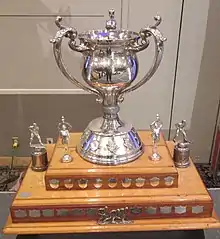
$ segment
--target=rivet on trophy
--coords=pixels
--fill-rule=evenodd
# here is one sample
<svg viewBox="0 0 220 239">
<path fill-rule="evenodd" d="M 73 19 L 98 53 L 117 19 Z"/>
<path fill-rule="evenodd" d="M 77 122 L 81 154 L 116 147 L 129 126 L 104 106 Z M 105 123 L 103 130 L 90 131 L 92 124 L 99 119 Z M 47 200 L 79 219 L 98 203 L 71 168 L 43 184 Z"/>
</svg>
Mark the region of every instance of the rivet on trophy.
<svg viewBox="0 0 220 239">
<path fill-rule="evenodd" d="M 33 151 L 31 153 L 32 161 L 31 170 L 39 172 L 44 171 L 47 169 L 48 165 L 48 161 L 46 148 L 44 144 L 42 142 L 39 132 L 39 126 L 35 123 L 32 124 L 34 125 L 29 126 L 30 136 L 30 140 L 29 144 L 32 149 L 33 147 Z M 34 140 L 36 138 L 37 140 L 34 144 Z"/>
<path fill-rule="evenodd" d="M 175 124 L 176 128 L 175 137 L 174 135 L 173 141 L 176 143 L 174 148 L 174 152 L 173 159 L 176 167 L 181 168 L 185 168 L 190 166 L 190 158 L 189 160 L 190 154 L 190 147 L 191 141 L 188 139 L 185 128 L 186 126 L 186 120 L 182 120 L 181 122 Z M 177 141 L 177 139 L 181 133 L 182 139 L 183 140 Z"/>
<path fill-rule="evenodd" d="M 64 148 L 64 154 L 61 158 L 61 162 L 66 163 L 68 163 L 72 161 L 73 159 L 71 155 L 70 156 L 69 147 L 70 135 L 69 131 L 70 131 L 72 127 L 71 124 L 65 121 L 65 117 L 63 116 L 61 117 L 61 121 L 58 125 L 59 134 L 62 144 Z"/>
<path fill-rule="evenodd" d="M 163 124 L 161 120 L 160 121 L 160 117 L 158 113 L 156 116 L 156 120 L 154 121 L 150 124 L 150 128 L 152 133 L 151 135 L 152 135 L 153 146 L 152 147 L 152 155 L 150 157 L 151 160 L 156 161 L 160 160 L 161 158 L 161 157 L 158 151 L 158 144 L 160 141 L 160 135 Z"/>
</svg>

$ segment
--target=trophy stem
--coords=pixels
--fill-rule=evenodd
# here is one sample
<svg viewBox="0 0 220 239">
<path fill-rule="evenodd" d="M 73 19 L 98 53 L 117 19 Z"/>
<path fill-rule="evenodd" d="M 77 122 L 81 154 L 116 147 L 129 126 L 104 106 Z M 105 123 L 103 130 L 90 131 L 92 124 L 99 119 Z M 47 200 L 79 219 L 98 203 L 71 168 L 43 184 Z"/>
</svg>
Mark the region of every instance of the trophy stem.
<svg viewBox="0 0 220 239">
<path fill-rule="evenodd" d="M 111 93 L 109 94 L 105 94 L 105 96 L 103 102 L 103 122 L 101 126 L 102 133 L 103 132 L 108 133 L 112 132 L 110 133 L 118 132 L 119 127 L 123 127 L 124 125 L 124 124 L 119 118 L 118 113 L 120 110 L 120 108 L 118 104 L 116 95 Z"/>
</svg>

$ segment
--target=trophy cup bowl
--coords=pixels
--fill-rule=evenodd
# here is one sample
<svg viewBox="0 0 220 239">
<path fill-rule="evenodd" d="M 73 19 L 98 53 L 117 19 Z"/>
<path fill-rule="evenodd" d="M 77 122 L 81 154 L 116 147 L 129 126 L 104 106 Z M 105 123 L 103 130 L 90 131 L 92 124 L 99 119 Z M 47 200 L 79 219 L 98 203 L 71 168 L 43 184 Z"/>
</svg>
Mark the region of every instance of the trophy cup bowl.
<svg viewBox="0 0 220 239">
<path fill-rule="evenodd" d="M 143 152 L 142 143 L 136 131 L 132 125 L 121 120 L 118 115 L 119 109 L 119 104 L 124 100 L 124 94 L 135 90 L 140 87 L 148 81 L 156 71 L 162 59 L 165 38 L 161 34 L 157 27 L 161 22 L 161 17 L 155 16 L 155 25 L 144 28 L 137 33 L 132 31 L 120 29 L 116 30 L 117 24 L 114 15 L 114 10 L 109 10 L 110 19 L 106 21 L 106 25 L 104 30 L 91 30 L 84 32 L 78 34 L 75 29 L 61 25 L 62 18 L 58 16 L 55 22 L 59 29 L 53 41 L 52 39 L 54 55 L 58 66 L 66 78 L 78 87 L 96 95 L 97 95 L 97 101 L 103 105 L 103 117 L 98 118 L 91 121 L 83 133 L 77 147 L 77 151 L 81 157 L 90 162 L 102 165 L 117 165 L 130 162 L 138 158 Z M 84 65 L 82 71 L 83 78 L 86 84 L 80 82 L 70 74 L 63 62 L 61 50 L 62 41 L 64 37 L 69 38 L 69 46 L 73 51 L 80 52 L 84 58 Z M 136 79 L 138 71 L 138 62 L 136 53 L 146 49 L 150 43 L 150 38 L 153 38 L 155 43 L 155 56 L 151 67 L 142 80 L 133 85 L 132 84 Z"/>
</svg>

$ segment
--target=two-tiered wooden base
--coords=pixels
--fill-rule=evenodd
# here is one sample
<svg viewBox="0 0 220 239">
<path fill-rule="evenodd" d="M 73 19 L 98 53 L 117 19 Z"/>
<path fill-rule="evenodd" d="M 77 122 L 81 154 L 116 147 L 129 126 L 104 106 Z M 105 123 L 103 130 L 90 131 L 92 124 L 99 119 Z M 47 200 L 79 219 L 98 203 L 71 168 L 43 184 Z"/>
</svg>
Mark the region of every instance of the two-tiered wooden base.
<svg viewBox="0 0 220 239">
<path fill-rule="evenodd" d="M 139 134 L 144 145 L 144 154 L 137 160 L 128 164 L 116 166 L 103 166 L 92 164 L 82 159 L 76 152 L 76 145 L 79 141 L 80 134 L 71 134 L 70 151 L 74 160 L 70 163 L 61 163 L 60 159 L 64 153 L 63 148 L 59 139 L 56 145 L 48 145 L 47 150 L 50 163 L 47 172 L 33 172 L 29 166 L 24 179 L 11 207 L 8 221 L 4 229 L 4 233 L 11 234 L 61 233 L 78 232 L 103 232 L 126 231 L 170 230 L 187 229 L 220 228 L 220 224 L 213 210 L 213 203 L 192 162 L 189 168 L 183 169 L 175 168 L 172 158 L 174 146 L 172 142 L 165 142 L 162 137 L 158 148 L 162 159 L 156 163 L 149 159 L 152 151 L 152 146 L 150 133 L 142 130 Z M 100 212 L 114 213 L 121 209 L 126 209 L 126 218 L 133 221 L 129 224 L 113 224 L 101 225 L 97 223 L 101 218 Z"/>
</svg>

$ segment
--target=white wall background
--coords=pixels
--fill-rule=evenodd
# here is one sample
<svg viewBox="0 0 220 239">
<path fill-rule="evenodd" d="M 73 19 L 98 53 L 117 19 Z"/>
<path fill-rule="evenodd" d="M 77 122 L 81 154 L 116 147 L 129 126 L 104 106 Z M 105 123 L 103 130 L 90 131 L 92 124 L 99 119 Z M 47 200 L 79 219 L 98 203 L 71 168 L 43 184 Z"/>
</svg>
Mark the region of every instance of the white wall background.
<svg viewBox="0 0 220 239">
<path fill-rule="evenodd" d="M 158 14 L 162 16 L 163 20 L 160 29 L 167 38 L 164 55 L 161 65 L 152 80 L 136 92 L 127 95 L 124 103 L 121 107 L 121 116 L 130 121 L 139 129 L 147 128 L 157 113 L 160 113 L 165 129 L 169 129 L 174 81 L 176 84 L 173 110 L 172 125 L 183 118 L 187 119 L 189 129 L 191 119 L 203 48 L 205 36 L 209 4 L 209 0 L 185 0 L 183 14 L 179 55 L 177 53 L 183 1 L 179 0 L 109 0 L 41 0 L 36 1 L 20 0 L 18 5 L 16 0 L 1 0 L 0 5 L 0 26 L 4 36 L 1 40 L 0 51 L 2 56 L 1 60 L 0 85 L 1 93 L 58 93 L 70 93 L 74 94 L 82 92 L 64 78 L 56 66 L 52 51 L 52 46 L 49 42 L 50 38 L 54 36 L 57 30 L 54 21 L 56 15 L 63 15 L 65 24 L 76 27 L 80 31 L 92 28 L 103 28 L 108 17 L 108 9 L 115 8 L 118 26 L 138 31 L 143 27 L 153 23 L 153 17 Z M 82 80 L 81 73 L 82 60 L 81 55 L 70 51 L 66 45 L 63 50 L 68 67 L 78 79 Z M 139 80 L 149 68 L 154 55 L 154 48 L 152 43 L 150 48 L 139 55 L 140 65 Z M 176 61 L 178 56 L 177 76 L 175 80 Z"/>
<path fill-rule="evenodd" d="M 195 137 L 196 133 L 192 130 L 191 123 L 196 131 L 200 131 L 205 126 L 195 127 L 203 107 L 200 112 L 196 112 L 194 103 L 198 90 L 198 83 L 201 77 L 201 62 L 204 57 L 204 45 L 207 38 L 207 23 L 210 16 L 210 4 L 217 4 L 217 0 L 106 0 L 20 0 L 18 5 L 18 0 L 0 0 L 0 17 L 1 38 L 0 51 L 0 95 L 31 94 L 37 95 L 42 94 L 87 94 L 70 83 L 57 68 L 52 51 L 52 45 L 48 42 L 55 34 L 57 29 L 54 23 L 56 15 L 62 15 L 66 25 L 74 26 L 80 31 L 89 29 L 104 28 L 106 19 L 108 19 L 108 9 L 114 8 L 116 12 L 116 17 L 119 27 L 127 28 L 131 30 L 138 31 L 147 25 L 154 24 L 153 16 L 160 14 L 163 20 L 159 27 L 167 39 L 163 60 L 158 70 L 151 80 L 136 92 L 126 95 L 125 100 L 121 107 L 121 117 L 132 122 L 137 129 L 146 129 L 155 117 L 156 113 L 160 113 L 164 126 L 164 130 L 174 129 L 174 124 L 182 119 L 186 119 L 188 123 L 188 129 L 192 136 L 196 138 L 195 155 L 200 155 L 200 161 L 207 161 L 211 148 L 211 139 L 213 135 L 213 120 L 209 121 L 211 125 L 210 130 L 206 132 L 207 140 L 205 144 L 209 145 L 204 151 L 204 139 L 200 137 Z M 78 79 L 82 80 L 81 74 L 82 60 L 81 55 L 70 51 L 67 46 L 63 46 L 64 57 L 70 70 Z M 140 70 L 137 80 L 141 79 L 149 68 L 154 55 L 154 48 L 152 43 L 147 50 L 139 54 Z M 214 119 L 216 111 L 212 110 L 209 115 Z M 217 91 L 215 89 L 213 98 L 217 98 Z M 196 100 L 203 104 L 205 99 Z M 74 101 L 70 104 L 80 104 Z M 209 94 L 213 92 L 209 87 Z"/>
</svg>

